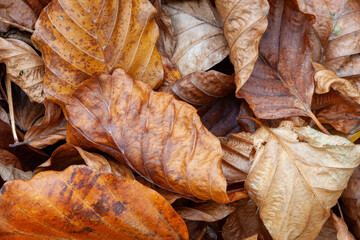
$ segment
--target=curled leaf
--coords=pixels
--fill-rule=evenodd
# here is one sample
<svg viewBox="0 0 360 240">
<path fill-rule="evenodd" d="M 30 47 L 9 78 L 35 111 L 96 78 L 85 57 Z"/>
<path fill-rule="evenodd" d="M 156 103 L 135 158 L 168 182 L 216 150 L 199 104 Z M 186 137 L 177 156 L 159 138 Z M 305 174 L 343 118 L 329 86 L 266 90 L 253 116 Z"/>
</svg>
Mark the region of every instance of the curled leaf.
<svg viewBox="0 0 360 240">
<path fill-rule="evenodd" d="M 351 233 L 348 229 L 348 228 L 344 220 L 344 219 L 341 218 L 337 216 L 332 212 L 330 218 L 333 223 L 334 226 L 337 231 L 337 239 L 340 240 L 355 240 L 354 236 Z"/>
<path fill-rule="evenodd" d="M 267 20 L 266 16 L 269 10 L 269 3 L 265 0 L 248 0 L 244 1 L 234 0 L 216 0 L 216 6 L 220 14 L 224 19 L 224 34 L 230 46 L 230 59 L 234 66 L 235 70 L 235 76 L 236 90 L 238 91 L 248 79 L 254 67 L 254 65 L 258 57 L 258 47 L 260 39 L 267 27 Z"/>
<path fill-rule="evenodd" d="M 260 216 L 271 235 L 275 239 L 315 239 L 323 225 L 330 215 L 330 210 L 337 202 L 351 175 L 360 162 L 360 146 L 353 144 L 346 139 L 338 136 L 328 136 L 309 127 L 291 127 L 285 128 L 272 129 L 274 136 L 262 128 L 256 134 L 254 140 L 257 150 L 254 161 L 245 184 L 249 194 L 259 207 L 260 211 Z"/>
<path fill-rule="evenodd" d="M 121 178 L 108 173 L 98 173 L 85 166 L 72 166 L 61 172 L 48 171 L 37 174 L 34 178 L 28 181 L 17 180 L 6 183 L 1 190 L 0 201 L 1 210 L 0 217 L 0 235 L 2 239 L 26 238 L 36 236 L 36 238 L 81 239 L 188 239 L 186 227 L 183 221 L 165 200 L 158 194 L 135 181 L 128 178 Z"/>
<path fill-rule="evenodd" d="M 96 73 L 110 73 L 116 68 L 120 67 L 124 69 L 134 78 L 148 83 L 153 87 L 160 86 L 163 76 L 163 72 L 160 55 L 155 45 L 159 35 L 158 27 L 155 22 L 156 9 L 146 0 L 138 0 L 126 1 L 122 0 L 88 1 L 79 2 L 75 0 L 54 0 L 43 10 L 36 24 L 36 30 L 32 37 L 35 46 L 40 50 L 47 69 L 44 78 L 44 90 L 48 99 L 62 103 L 66 103 L 69 95 L 80 83 Z"/>
<path fill-rule="evenodd" d="M 151 182 L 171 191 L 196 197 L 203 200 L 213 199 L 218 202 L 228 202 L 229 198 L 226 192 L 226 182 L 221 169 L 221 148 L 219 140 L 214 136 L 202 125 L 199 117 L 196 113 L 196 109 L 181 101 L 175 100 L 172 95 L 165 93 L 152 91 L 148 85 L 138 81 L 134 81 L 122 69 L 116 69 L 112 75 L 104 74 L 90 78 L 81 85 L 77 89 L 69 99 L 69 103 L 65 107 L 66 115 L 72 130 L 80 140 L 68 135 L 68 142 L 88 148 L 95 148 L 108 154 L 132 169 Z"/>
</svg>

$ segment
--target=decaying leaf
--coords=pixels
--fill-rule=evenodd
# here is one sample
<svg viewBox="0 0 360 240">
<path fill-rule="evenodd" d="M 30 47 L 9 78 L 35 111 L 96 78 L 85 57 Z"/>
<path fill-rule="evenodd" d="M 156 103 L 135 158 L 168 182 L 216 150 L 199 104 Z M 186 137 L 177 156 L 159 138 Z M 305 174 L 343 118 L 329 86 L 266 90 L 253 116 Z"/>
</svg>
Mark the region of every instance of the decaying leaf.
<svg viewBox="0 0 360 240">
<path fill-rule="evenodd" d="M 258 118 L 273 119 L 297 115 L 304 116 L 312 115 L 310 108 L 314 87 L 312 76 L 314 71 L 310 60 L 312 52 L 312 47 L 307 34 L 308 29 L 316 21 L 313 15 L 302 13 L 299 9 L 295 0 L 271 0 L 268 18 L 269 23 L 268 27 L 261 40 L 259 46 L 259 56 L 255 64 L 253 72 L 249 79 L 237 93 L 237 97 L 244 97 Z"/>
<path fill-rule="evenodd" d="M 22 41 L 15 39 L 5 39 L 0 37 L 0 62 L 6 64 L 6 77 L 18 85 L 29 97 L 33 101 L 41 103 L 44 99 L 43 90 L 43 85 L 44 63 L 40 56 L 36 53 L 34 49 Z"/>
<path fill-rule="evenodd" d="M 36 24 L 36 30 L 32 37 L 35 46 L 40 50 L 47 69 L 44 78 L 44 90 L 48 99 L 65 104 L 73 90 L 83 81 L 96 73 L 110 73 L 116 68 L 121 67 L 134 78 L 150 84 L 153 88 L 162 84 L 163 70 L 160 56 L 155 45 L 159 35 L 158 27 L 155 22 L 156 9 L 146 0 L 140 0 L 124 1 L 120 0 L 92 1 L 82 1 L 81 5 L 77 0 L 54 0 L 42 12 Z"/>
<path fill-rule="evenodd" d="M 48 101 L 46 98 L 44 102 L 46 108 L 45 111 L 45 115 L 42 121 L 39 125 L 33 125 L 26 133 L 24 139 L 25 142 L 33 147 L 40 149 L 53 144 L 61 140 L 65 140 L 66 134 L 66 120 L 62 112 L 61 108 L 57 105 Z"/>
<path fill-rule="evenodd" d="M 94 76 L 80 85 L 70 98 L 69 104 L 65 106 L 66 115 L 71 126 L 88 142 L 86 148 L 94 147 L 110 155 L 132 169 L 151 182 L 169 190 L 196 197 L 203 200 L 213 199 L 218 202 L 229 202 L 226 192 L 226 182 L 221 169 L 221 148 L 219 140 L 208 131 L 201 123 L 195 109 L 186 103 L 174 99 L 172 95 L 165 93 L 152 91 L 145 83 L 134 81 L 122 69 L 116 69 L 112 75 L 103 74 L 99 76 Z M 78 145 L 84 145 L 84 140 L 75 142 L 69 135 L 68 142 Z"/>
<path fill-rule="evenodd" d="M 11 181 L 16 179 L 29 180 L 34 175 L 32 171 L 29 171 L 25 172 L 17 168 L 15 168 L 12 164 L 8 165 L 2 164 L 0 161 L 0 178 L 6 182 L 7 181 Z M 1 232 L 0 234 L 1 236 Z"/>
<path fill-rule="evenodd" d="M 331 213 L 331 217 L 330 218 L 334 226 L 337 231 L 337 239 L 340 240 L 355 240 L 354 236 L 350 233 L 344 219 L 341 218 L 337 216 L 333 213 Z"/>
<path fill-rule="evenodd" d="M 243 199 L 238 202 L 236 211 L 231 214 L 227 219 L 222 229 L 222 236 L 224 240 L 242 240 L 248 237 L 250 237 L 254 234 L 261 234 L 265 240 L 269 240 L 271 239 L 270 235 L 266 229 L 259 216 L 258 209 L 255 203 L 248 198 L 247 199 Z"/>
<path fill-rule="evenodd" d="M 191 73 L 205 71 L 222 61 L 229 54 L 229 46 L 223 34 L 222 25 L 222 20 L 218 12 L 211 4 L 209 0 L 184 1 L 166 0 L 163 7 L 170 17 L 174 28 L 174 35 L 176 43 L 174 53 L 171 57 L 171 60 L 176 66 L 183 77 Z"/>
<path fill-rule="evenodd" d="M 323 226 L 320 232 L 316 238 L 316 240 L 337 240 L 337 232 L 332 223 L 330 219 L 328 219 Z"/>
<path fill-rule="evenodd" d="M 343 78 L 338 77 L 334 71 L 326 69 L 323 65 L 317 63 L 313 63 L 316 72 L 314 76 L 315 84 L 315 92 L 319 94 L 323 94 L 329 92 L 331 88 L 341 93 L 345 97 L 354 101 L 355 103 L 360 104 L 360 93 L 354 84 L 350 80 Z"/>
<path fill-rule="evenodd" d="M 342 204 L 345 217 L 345 219 L 352 233 L 359 239 L 360 237 L 360 181 L 360 167 L 357 167 L 350 179 L 347 187 L 344 191 L 341 197 Z"/>
<path fill-rule="evenodd" d="M 169 203 L 154 191 L 147 188 L 135 181 L 128 178 L 121 178 L 108 173 L 97 173 L 86 166 L 72 166 L 61 172 L 48 171 L 37 174 L 34 178 L 28 181 L 17 180 L 5 183 L 1 190 L 0 201 L 1 210 L 0 217 L 0 235 L 2 239 L 37 239 L 41 238 L 74 239 L 182 239 L 188 239 L 186 225 L 171 207 Z"/>
<path fill-rule="evenodd" d="M 229 215 L 236 210 L 236 206 L 213 202 L 205 202 L 207 203 L 202 203 L 195 205 L 197 206 L 187 207 L 186 206 L 180 207 L 176 207 L 175 209 L 178 214 L 184 219 L 195 221 L 201 221 L 212 222 L 220 220 L 224 218 Z"/>
<path fill-rule="evenodd" d="M 354 170 L 360 164 L 360 146 L 353 144 L 346 139 L 338 136 L 328 136 L 309 127 L 292 127 L 288 123 L 287 128 L 281 127 L 272 130 L 276 138 L 262 127 L 254 136 L 254 143 L 257 150 L 245 186 L 249 194 L 259 207 L 261 218 L 274 239 L 315 239 L 321 228 L 330 215 L 330 210 L 336 203 Z"/>
<path fill-rule="evenodd" d="M 269 3 L 265 0 L 248 0 L 244 1 L 234 0 L 216 0 L 216 6 L 224 20 L 224 34 L 230 46 L 230 59 L 234 66 L 235 70 L 235 82 L 237 87 L 237 91 L 241 88 L 248 79 L 254 67 L 254 65 L 258 57 L 258 47 L 260 39 L 267 27 L 267 20 L 266 16 L 269 10 Z"/>
<path fill-rule="evenodd" d="M 196 106 L 208 104 L 214 102 L 219 98 L 224 97 L 232 93 L 235 88 L 233 76 L 226 75 L 216 71 L 211 70 L 207 72 L 197 72 L 189 74 L 177 81 L 171 86 L 171 90 L 174 95 L 178 98 L 191 104 Z"/>
<path fill-rule="evenodd" d="M 328 93 L 324 94 L 314 94 L 312 104 L 312 108 L 317 117 L 320 122 L 325 123 L 331 124 L 335 129 L 339 131 L 347 134 L 352 133 L 355 128 L 359 125 L 360 117 L 360 108 L 354 104 L 348 101 L 341 97 L 338 93 L 332 90 Z"/>
<path fill-rule="evenodd" d="M 11 22 L 15 23 L 28 28 L 33 29 L 38 16 L 43 8 L 51 1 L 49 0 L 2 0 L 0 4 L 0 17 Z M 10 26 L 7 24 L 0 22 L 0 31 L 5 32 L 9 30 Z"/>
<path fill-rule="evenodd" d="M 223 161 L 222 166 L 225 177 L 229 183 L 236 182 L 246 181 L 245 180 L 250 169 L 250 154 L 253 148 L 253 134 L 245 132 L 235 134 L 231 134 L 228 139 L 222 138 L 220 139 L 222 148 L 223 156 Z"/>
</svg>

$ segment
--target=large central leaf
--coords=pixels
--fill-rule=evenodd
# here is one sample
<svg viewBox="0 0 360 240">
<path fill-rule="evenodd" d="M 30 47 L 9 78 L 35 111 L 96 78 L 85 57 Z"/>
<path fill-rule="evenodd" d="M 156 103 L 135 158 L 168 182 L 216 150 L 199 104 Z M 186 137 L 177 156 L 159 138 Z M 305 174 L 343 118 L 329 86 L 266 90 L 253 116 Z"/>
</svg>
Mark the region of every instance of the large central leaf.
<svg viewBox="0 0 360 240">
<path fill-rule="evenodd" d="M 133 81 L 122 69 L 116 69 L 112 75 L 105 74 L 93 77 L 81 84 L 70 98 L 69 104 L 64 108 L 69 122 L 86 140 L 74 141 L 71 130 L 66 138 L 74 144 L 100 149 L 125 164 L 150 181 L 168 190 L 197 197 L 204 200 L 213 199 L 219 202 L 229 202 L 226 192 L 226 182 L 221 169 L 221 148 L 219 140 L 208 131 L 202 124 L 195 108 L 181 101 L 175 100 L 171 94 L 152 91 L 148 86 L 139 81 Z"/>
<path fill-rule="evenodd" d="M 134 78 L 149 83 L 153 88 L 161 83 L 163 72 L 160 55 L 155 45 L 159 34 L 154 18 L 157 12 L 147 0 L 101 0 L 91 1 L 83 0 L 79 1 L 73 0 L 54 0 L 43 10 L 36 25 L 36 30 L 32 38 L 36 46 L 41 51 L 46 67 L 46 72 L 44 78 L 44 88 L 48 98 L 66 103 L 69 94 L 84 80 L 93 74 L 106 72 L 111 73 L 115 68 L 120 67 L 124 69 Z"/>
<path fill-rule="evenodd" d="M 310 106 L 314 88 L 314 84 L 312 79 L 313 69 L 310 59 L 312 52 L 312 47 L 307 34 L 309 27 L 315 22 L 315 18 L 309 14 L 305 14 L 299 10 L 296 1 L 292 0 L 287 1 L 283 0 L 270 0 L 270 10 L 268 16 L 268 27 L 261 40 L 259 46 L 259 56 L 252 73 L 249 79 L 237 93 L 239 97 L 243 97 L 248 101 L 256 116 L 267 119 L 272 119 L 297 115 L 311 116 Z"/>
</svg>

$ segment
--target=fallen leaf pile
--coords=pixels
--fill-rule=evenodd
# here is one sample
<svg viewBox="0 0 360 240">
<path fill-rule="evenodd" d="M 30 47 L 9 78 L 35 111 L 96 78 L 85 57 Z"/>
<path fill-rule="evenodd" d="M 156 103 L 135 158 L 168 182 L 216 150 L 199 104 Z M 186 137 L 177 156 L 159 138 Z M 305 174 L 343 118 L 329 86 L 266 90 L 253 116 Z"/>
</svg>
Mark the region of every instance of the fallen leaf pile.
<svg viewBox="0 0 360 240">
<path fill-rule="evenodd" d="M 0 7 L 0 239 L 158 239 L 225 240 L 360 239 L 360 57 L 360 0 L 69 0 L 2 0 Z"/>
</svg>

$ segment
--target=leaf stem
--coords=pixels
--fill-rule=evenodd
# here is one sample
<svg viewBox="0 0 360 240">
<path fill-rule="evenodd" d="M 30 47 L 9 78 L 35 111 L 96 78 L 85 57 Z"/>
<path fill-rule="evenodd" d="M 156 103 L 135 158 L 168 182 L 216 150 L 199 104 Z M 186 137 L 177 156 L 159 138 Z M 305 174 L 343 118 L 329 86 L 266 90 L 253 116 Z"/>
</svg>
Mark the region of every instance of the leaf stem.
<svg viewBox="0 0 360 240">
<path fill-rule="evenodd" d="M 21 30 L 26 31 L 32 34 L 33 32 L 34 34 L 34 30 L 23 26 L 18 24 L 5 19 L 1 17 L 0 18 L 0 22 L 2 22 L 18 28 Z"/>
<path fill-rule="evenodd" d="M 6 75 L 5 77 L 5 87 L 6 85 L 7 98 L 8 102 L 10 119 L 11 127 L 12 132 L 15 143 L 15 144 L 18 143 L 18 138 L 17 136 L 15 123 L 14 110 L 12 94 L 11 81 Z"/>
</svg>

